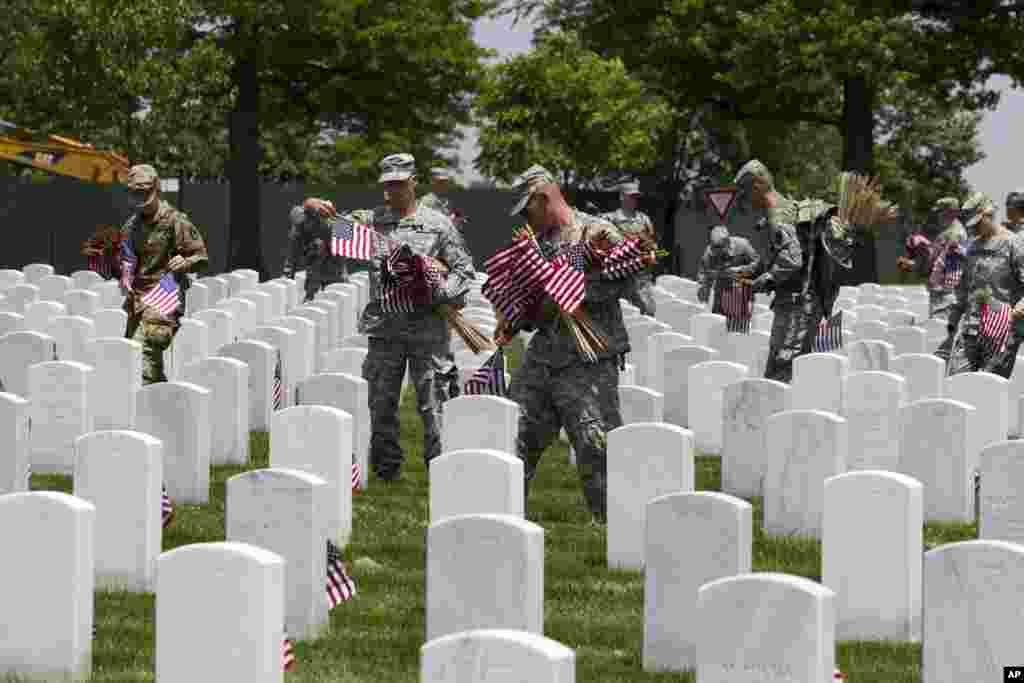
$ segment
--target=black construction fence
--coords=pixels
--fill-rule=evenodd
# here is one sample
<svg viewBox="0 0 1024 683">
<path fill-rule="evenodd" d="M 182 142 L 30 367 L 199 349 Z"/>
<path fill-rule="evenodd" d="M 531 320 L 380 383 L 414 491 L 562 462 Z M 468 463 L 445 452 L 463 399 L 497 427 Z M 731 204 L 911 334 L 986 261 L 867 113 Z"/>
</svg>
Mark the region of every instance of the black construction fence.
<svg viewBox="0 0 1024 683">
<path fill-rule="evenodd" d="M 0 177 L 0 226 L 6 239 L 0 254 L 0 268 L 20 268 L 32 262 L 50 263 L 58 273 L 66 274 L 87 267 L 79 246 L 102 224 L 122 224 L 132 210 L 127 192 L 121 186 L 102 186 L 57 176 L 42 182 L 13 177 Z M 339 209 L 372 208 L 382 201 L 378 188 L 356 187 L 330 188 L 303 185 L 265 183 L 260 190 L 261 224 L 253 227 L 251 237 L 261 241 L 264 270 L 272 277 L 280 276 L 287 245 L 289 211 L 306 197 L 315 196 L 331 200 Z M 671 201 L 645 194 L 640 207 L 654 220 L 660 243 L 673 252 L 658 265 L 661 272 L 694 277 L 710 230 L 719 220 L 701 196 Z M 469 221 L 463 232 L 477 267 L 507 243 L 518 221 L 507 214 L 516 197 L 508 190 L 475 189 L 451 191 L 450 202 L 465 213 Z M 226 183 L 180 183 L 178 193 L 163 197 L 185 212 L 204 235 L 210 256 L 209 275 L 230 270 L 227 260 L 230 210 Z M 876 243 L 861 250 L 844 284 L 855 284 L 871 280 L 871 261 L 877 262 L 881 279 L 893 281 L 895 259 L 901 248 L 903 231 L 892 230 Z M 614 210 L 619 203 L 617 193 L 575 192 L 568 198 L 581 209 L 589 202 L 604 212 Z M 749 238 L 756 247 L 761 241 L 752 216 L 729 217 L 730 232 Z"/>
</svg>

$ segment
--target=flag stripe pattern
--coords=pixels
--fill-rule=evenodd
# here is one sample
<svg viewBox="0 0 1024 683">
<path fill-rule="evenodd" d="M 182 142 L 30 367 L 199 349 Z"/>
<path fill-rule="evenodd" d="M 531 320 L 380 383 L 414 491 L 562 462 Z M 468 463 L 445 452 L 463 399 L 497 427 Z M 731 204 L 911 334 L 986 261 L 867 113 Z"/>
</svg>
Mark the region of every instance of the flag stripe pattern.
<svg viewBox="0 0 1024 683">
<path fill-rule="evenodd" d="M 954 289 L 958 287 L 962 274 L 962 259 L 956 244 L 952 244 L 947 250 L 944 256 L 944 268 L 943 283 L 945 288 L 950 289 Z"/>
<path fill-rule="evenodd" d="M 589 250 L 586 244 L 581 242 L 572 244 L 554 260 L 555 270 L 552 276 L 545 285 L 544 289 L 559 306 L 563 310 L 569 313 L 575 312 L 583 302 L 585 291 L 586 279 L 585 272 L 589 257 Z"/>
<path fill-rule="evenodd" d="M 142 303 L 153 307 L 163 316 L 169 316 L 175 312 L 179 305 L 179 292 L 176 280 L 170 273 L 164 273 L 158 283 L 141 298 Z"/>
<path fill-rule="evenodd" d="M 273 384 L 273 404 L 275 412 L 283 407 L 283 386 L 280 353 L 278 351 L 275 366 Z"/>
<path fill-rule="evenodd" d="M 161 512 L 162 528 L 167 528 L 173 520 L 175 512 L 173 502 L 167 494 L 166 486 L 164 486 L 162 490 L 161 501 Z"/>
<path fill-rule="evenodd" d="M 332 230 L 332 237 L 330 245 L 330 253 L 335 256 L 339 256 L 358 260 L 369 261 L 374 255 L 375 250 L 374 237 L 374 231 L 367 226 L 347 219 L 339 219 L 334 222 Z"/>
<path fill-rule="evenodd" d="M 330 541 L 327 541 L 327 575 L 326 590 L 329 610 L 334 609 L 338 604 L 352 599 L 356 594 L 356 586 L 354 581 L 347 573 L 341 559 L 341 553 L 338 547 Z"/>
<path fill-rule="evenodd" d="M 130 291 L 132 286 L 137 261 L 132 244 L 131 239 L 121 240 L 119 251 L 119 257 L 121 264 L 121 284 L 124 289 Z"/>
<path fill-rule="evenodd" d="M 616 246 L 607 254 L 602 264 L 602 274 L 609 279 L 620 279 L 641 272 L 647 265 L 644 260 L 645 256 L 640 247 L 640 240 L 633 238 L 628 238 L 621 244 Z"/>
<path fill-rule="evenodd" d="M 552 265 L 539 251 L 534 241 L 527 239 L 520 239 L 508 248 L 498 253 L 485 263 L 485 268 L 488 278 L 481 289 L 481 293 L 487 298 L 509 323 L 514 323 L 543 293 L 542 287 L 553 275 L 554 269 Z"/>
<path fill-rule="evenodd" d="M 735 283 L 731 286 L 720 288 L 719 294 L 721 303 L 721 309 L 726 318 L 728 332 L 750 333 L 753 308 L 753 294 L 752 287 Z"/>
<path fill-rule="evenodd" d="M 361 471 L 357 462 L 352 462 L 352 475 L 351 480 L 353 493 L 354 492 L 358 491 Z"/>
<path fill-rule="evenodd" d="M 819 323 L 812 348 L 814 352 L 828 352 L 842 348 L 843 343 L 842 336 L 842 311 L 839 311 L 828 319 L 823 318 Z"/>
<path fill-rule="evenodd" d="M 105 279 L 108 279 L 113 276 L 112 268 L 108 258 L 105 254 L 100 255 L 92 255 L 88 256 L 88 269 L 98 274 Z"/>
<path fill-rule="evenodd" d="M 1010 306 L 1001 302 L 981 306 L 980 325 L 979 334 L 985 344 L 989 353 L 1000 353 L 1006 349 L 1011 329 Z"/>
<path fill-rule="evenodd" d="M 442 285 L 442 275 L 432 267 L 425 257 L 414 254 L 408 245 L 401 245 L 393 250 L 386 259 L 384 271 L 381 276 L 380 303 L 382 310 L 387 313 L 411 313 L 417 306 L 430 304 L 433 299 L 433 292 Z"/>
<path fill-rule="evenodd" d="M 507 395 L 506 378 L 506 362 L 503 349 L 499 347 L 495 353 L 464 383 L 463 393 L 469 395 L 494 395 L 503 397 Z"/>
<path fill-rule="evenodd" d="M 284 671 L 288 672 L 293 670 L 296 659 L 294 653 L 293 645 L 291 640 L 286 633 L 283 638 L 282 649 L 282 666 Z"/>
</svg>

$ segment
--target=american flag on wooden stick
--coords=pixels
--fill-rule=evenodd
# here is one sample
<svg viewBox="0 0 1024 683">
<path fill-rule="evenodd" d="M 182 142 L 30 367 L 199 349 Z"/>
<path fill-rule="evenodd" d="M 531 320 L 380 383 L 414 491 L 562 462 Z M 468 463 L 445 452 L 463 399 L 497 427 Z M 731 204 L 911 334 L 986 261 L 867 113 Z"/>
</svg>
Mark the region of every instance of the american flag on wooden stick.
<svg viewBox="0 0 1024 683">
<path fill-rule="evenodd" d="M 944 258 L 944 267 L 943 284 L 946 289 L 956 289 L 959 285 L 962 275 L 962 257 L 959 250 L 959 246 L 953 242 L 947 249 Z"/>
<path fill-rule="evenodd" d="M 161 510 L 162 528 L 167 528 L 173 520 L 174 516 L 174 507 L 173 502 L 167 494 L 166 486 L 164 486 L 162 490 L 161 501 Z"/>
<path fill-rule="evenodd" d="M 353 461 L 352 466 L 352 475 L 351 479 L 352 489 L 355 493 L 358 489 L 361 472 L 359 466 L 357 462 Z"/>
<path fill-rule="evenodd" d="M 837 349 L 841 349 L 843 345 L 842 316 L 842 311 L 839 311 L 830 318 L 823 318 L 819 323 L 814 340 L 812 348 L 813 352 L 829 352 Z"/>
<path fill-rule="evenodd" d="M 283 406 L 283 397 L 282 367 L 280 354 L 279 350 L 276 354 L 276 358 L 273 383 L 273 407 L 275 411 L 280 410 Z"/>
<path fill-rule="evenodd" d="M 371 260 L 375 253 L 374 231 L 366 225 L 360 224 L 346 218 L 338 218 L 332 222 L 332 238 L 330 244 L 330 251 L 331 255 L 366 261 Z"/>
<path fill-rule="evenodd" d="M 605 256 L 602 266 L 602 274 L 610 279 L 620 279 L 641 272 L 649 265 L 645 262 L 646 255 L 641 249 L 639 240 L 635 238 L 626 238 L 621 244 L 617 245 Z"/>
<path fill-rule="evenodd" d="M 561 309 L 570 314 L 575 312 L 583 302 L 586 286 L 586 268 L 592 253 L 587 242 L 578 242 L 572 244 L 556 258 L 553 264 L 555 268 L 554 274 L 545 284 L 544 289 Z"/>
<path fill-rule="evenodd" d="M 132 242 L 129 238 L 120 242 L 119 249 L 119 258 L 121 266 L 121 275 L 120 282 L 122 287 L 126 290 L 131 290 L 133 280 L 137 263 L 137 258 L 134 253 Z"/>
<path fill-rule="evenodd" d="M 141 299 L 142 303 L 153 307 L 163 316 L 169 316 L 175 312 L 179 305 L 179 289 L 175 278 L 169 273 L 164 273 L 154 287 L 144 294 Z"/>
<path fill-rule="evenodd" d="M 722 287 L 719 291 L 722 312 L 726 319 L 728 332 L 750 333 L 753 309 L 753 292 L 751 286 L 734 283 L 730 286 Z"/>
<path fill-rule="evenodd" d="M 291 639 L 285 634 L 283 639 L 282 648 L 282 664 L 283 670 L 287 672 L 292 671 L 296 660 Z"/>
<path fill-rule="evenodd" d="M 543 295 L 543 287 L 554 274 L 554 267 L 540 252 L 534 241 L 527 239 L 521 239 L 507 249 L 497 254 L 486 263 L 488 278 L 480 292 L 490 301 L 509 323 L 515 322 L 525 309 Z"/>
<path fill-rule="evenodd" d="M 506 361 L 503 350 L 500 346 L 495 352 L 464 384 L 463 393 L 469 395 L 494 395 L 503 397 L 507 395 L 506 378 Z"/>
<path fill-rule="evenodd" d="M 991 354 L 1000 353 L 1006 350 L 1012 327 L 1010 312 L 1012 307 L 1002 302 L 995 302 L 987 304 L 982 304 L 980 308 L 980 318 L 979 337 L 984 345 L 986 351 Z"/>
<path fill-rule="evenodd" d="M 356 594 L 356 586 L 354 580 L 348 575 L 342 562 L 340 549 L 333 543 L 327 540 L 327 573 L 326 590 L 329 610 L 334 609 L 338 604 L 352 599 Z"/>
<path fill-rule="evenodd" d="M 88 269 L 98 274 L 105 279 L 111 278 L 113 274 L 109 258 L 104 253 L 99 255 L 92 255 L 88 256 Z"/>
</svg>

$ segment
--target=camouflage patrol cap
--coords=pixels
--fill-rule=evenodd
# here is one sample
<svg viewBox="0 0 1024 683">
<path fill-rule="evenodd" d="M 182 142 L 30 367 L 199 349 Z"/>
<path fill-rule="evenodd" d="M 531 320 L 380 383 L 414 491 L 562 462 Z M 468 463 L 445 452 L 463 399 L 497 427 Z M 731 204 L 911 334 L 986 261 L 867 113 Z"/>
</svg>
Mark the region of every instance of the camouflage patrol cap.
<svg viewBox="0 0 1024 683">
<path fill-rule="evenodd" d="M 960 202 L 954 197 L 944 197 L 937 200 L 933 206 L 933 210 L 938 211 L 948 211 L 946 210 L 956 211 L 960 209 Z"/>
<path fill-rule="evenodd" d="M 640 195 L 639 183 L 635 182 L 628 182 L 620 184 L 619 189 L 620 194 L 627 195 Z"/>
<path fill-rule="evenodd" d="M 1006 201 L 1006 208 L 1024 209 L 1024 187 L 1010 192 L 1007 196 Z"/>
<path fill-rule="evenodd" d="M 974 227 L 986 213 L 990 213 L 994 214 L 996 210 L 996 205 L 985 193 L 979 192 L 975 192 L 965 201 L 961 210 L 961 219 L 966 227 Z"/>
<path fill-rule="evenodd" d="M 126 181 L 126 185 L 129 191 L 149 191 L 158 187 L 159 178 L 157 172 L 153 166 L 146 164 L 132 166 L 129 170 Z"/>
<path fill-rule="evenodd" d="M 767 167 L 760 160 L 754 159 L 747 162 L 739 171 L 736 175 L 733 183 L 738 186 L 742 186 L 748 184 L 756 177 L 767 181 L 769 185 L 773 185 L 773 176 Z"/>
<path fill-rule="evenodd" d="M 510 212 L 511 216 L 519 215 L 525 208 L 530 198 L 537 189 L 543 185 L 556 182 L 553 175 L 545 168 L 539 165 L 533 165 L 516 178 L 513 184 L 513 191 L 521 196 Z"/>
<path fill-rule="evenodd" d="M 379 164 L 381 172 L 378 182 L 382 183 L 392 181 L 404 181 L 416 175 L 415 158 L 411 154 L 405 153 L 399 153 L 390 155 L 381 160 Z"/>
<path fill-rule="evenodd" d="M 442 167 L 434 167 L 430 169 L 430 173 L 433 177 L 447 180 L 451 180 L 453 177 L 453 172 L 449 169 Z"/>
<path fill-rule="evenodd" d="M 723 247 L 727 244 L 729 236 L 729 232 L 726 226 L 722 225 L 718 225 L 711 229 L 709 241 L 711 246 L 719 248 Z"/>
</svg>

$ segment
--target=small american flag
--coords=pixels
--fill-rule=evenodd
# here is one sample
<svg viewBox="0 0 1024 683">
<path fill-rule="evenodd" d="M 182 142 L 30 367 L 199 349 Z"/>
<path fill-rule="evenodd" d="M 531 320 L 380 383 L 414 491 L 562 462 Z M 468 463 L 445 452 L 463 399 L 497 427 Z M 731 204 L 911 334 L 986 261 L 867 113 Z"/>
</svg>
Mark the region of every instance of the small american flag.
<svg viewBox="0 0 1024 683">
<path fill-rule="evenodd" d="M 125 239 L 120 242 L 119 251 L 119 259 L 121 263 L 121 286 L 126 290 L 131 290 L 137 262 L 131 239 Z"/>
<path fill-rule="evenodd" d="M 358 490 L 359 483 L 361 471 L 357 462 L 352 462 L 352 488 L 353 492 L 359 491 Z"/>
<path fill-rule="evenodd" d="M 570 245 L 554 262 L 555 272 L 545 285 L 544 289 L 559 306 L 568 313 L 574 313 L 583 302 L 586 286 L 586 268 L 591 252 L 587 243 L 579 242 Z"/>
<path fill-rule="evenodd" d="M 721 309 L 727 320 L 727 331 L 749 334 L 751 330 L 751 324 L 753 309 L 753 292 L 750 286 L 735 283 L 730 286 L 722 287 L 719 294 L 721 303 Z"/>
<path fill-rule="evenodd" d="M 374 231 L 369 227 L 347 219 L 337 219 L 333 226 L 333 234 L 329 249 L 332 255 L 367 261 L 373 257 L 375 251 L 374 246 Z"/>
<path fill-rule="evenodd" d="M 829 352 L 843 347 L 842 330 L 842 311 L 839 311 L 828 319 L 823 318 L 819 323 L 812 348 L 814 352 Z"/>
<path fill-rule="evenodd" d="M 329 610 L 334 609 L 338 604 L 352 599 L 356 594 L 356 586 L 354 581 L 347 573 L 341 559 L 341 553 L 338 547 L 330 541 L 327 541 L 327 575 L 326 588 Z"/>
<path fill-rule="evenodd" d="M 954 289 L 958 287 L 962 276 L 962 258 L 959 249 L 959 245 L 952 243 L 947 250 L 944 257 L 944 267 L 943 284 L 946 289 Z"/>
<path fill-rule="evenodd" d="M 626 277 L 640 272 L 646 268 L 648 264 L 644 260 L 646 256 L 641 249 L 639 239 L 629 238 L 611 250 L 604 259 L 602 266 L 602 274 L 611 279 L 616 279 Z"/>
<path fill-rule="evenodd" d="M 98 274 L 105 279 L 109 279 L 113 273 L 110 261 L 105 252 L 103 254 L 97 255 L 92 255 L 88 256 L 88 269 Z"/>
<path fill-rule="evenodd" d="M 1006 349 L 1012 327 L 1010 316 L 1011 309 L 1009 305 L 1001 302 L 981 305 L 979 336 L 989 353 L 1001 353 Z"/>
<path fill-rule="evenodd" d="M 167 528 L 173 520 L 175 512 L 173 503 L 167 493 L 166 486 L 164 486 L 162 490 L 161 503 L 161 508 L 162 528 Z"/>
<path fill-rule="evenodd" d="M 273 404 L 275 412 L 283 407 L 283 394 L 282 371 L 280 352 L 277 352 L 277 356 L 275 365 L 273 385 Z"/>
<path fill-rule="evenodd" d="M 548 282 L 554 273 L 554 267 L 539 251 L 532 240 L 523 239 L 491 259 L 492 269 L 488 270 L 488 279 L 481 289 L 481 293 L 498 309 L 509 323 L 516 321 L 523 310 L 528 309 L 530 304 L 542 295 L 544 284 Z M 494 264 L 503 262 L 505 264 L 499 270 Z M 500 256 L 504 256 L 505 261 L 496 261 Z"/>
<path fill-rule="evenodd" d="M 283 638 L 282 649 L 282 662 L 283 670 L 287 672 L 293 669 L 296 660 L 292 642 L 286 633 Z"/>
<path fill-rule="evenodd" d="M 175 278 L 169 273 L 164 273 L 154 287 L 144 294 L 141 300 L 143 304 L 154 307 L 162 316 L 169 316 L 175 312 L 179 305 L 179 290 Z"/>
<path fill-rule="evenodd" d="M 388 313 L 400 313 L 398 312 L 410 313 L 414 310 L 415 304 L 415 298 L 410 287 L 401 285 L 396 282 L 391 283 L 384 283 L 381 288 L 380 304 L 383 312 Z"/>
<path fill-rule="evenodd" d="M 506 360 L 502 348 L 499 347 L 495 353 L 464 383 L 463 393 L 469 395 L 494 395 L 503 397 L 507 395 L 506 378 Z"/>
</svg>

